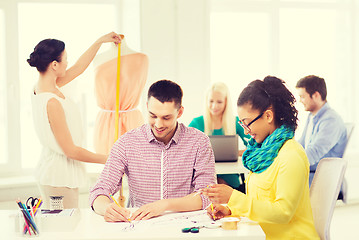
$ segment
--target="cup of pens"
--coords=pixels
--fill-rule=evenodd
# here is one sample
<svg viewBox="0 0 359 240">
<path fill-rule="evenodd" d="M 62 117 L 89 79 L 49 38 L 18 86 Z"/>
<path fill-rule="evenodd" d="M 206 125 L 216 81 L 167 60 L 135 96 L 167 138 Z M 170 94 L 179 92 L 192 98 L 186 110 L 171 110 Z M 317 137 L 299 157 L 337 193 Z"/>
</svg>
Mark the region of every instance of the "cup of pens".
<svg viewBox="0 0 359 240">
<path fill-rule="evenodd" d="M 16 202 L 19 207 L 19 211 L 16 217 L 15 226 L 15 231 L 20 235 L 28 237 L 34 237 L 39 235 L 40 233 L 40 228 L 38 218 L 36 217 L 40 209 L 42 203 L 41 199 L 37 199 L 36 204 L 31 205 L 28 204 L 28 200 L 24 205 L 20 200 L 16 201 Z"/>
</svg>

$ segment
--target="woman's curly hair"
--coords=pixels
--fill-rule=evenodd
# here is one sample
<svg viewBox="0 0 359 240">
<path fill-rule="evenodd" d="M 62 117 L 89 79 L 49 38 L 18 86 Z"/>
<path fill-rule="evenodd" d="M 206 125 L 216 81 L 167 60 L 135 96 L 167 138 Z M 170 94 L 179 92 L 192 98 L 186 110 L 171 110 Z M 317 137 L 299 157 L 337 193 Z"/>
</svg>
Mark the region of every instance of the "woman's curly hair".
<svg viewBox="0 0 359 240">
<path fill-rule="evenodd" d="M 294 131 L 297 127 L 298 117 L 298 112 L 295 106 L 295 98 L 291 92 L 287 88 L 284 81 L 276 77 L 272 76 L 268 76 L 261 80 L 256 80 L 249 83 L 247 87 L 242 91 L 238 99 L 237 104 L 238 107 L 246 104 L 250 104 L 252 108 L 263 112 L 272 106 L 274 113 L 275 122 L 278 127 L 284 124 L 289 127 L 293 128 Z"/>
</svg>

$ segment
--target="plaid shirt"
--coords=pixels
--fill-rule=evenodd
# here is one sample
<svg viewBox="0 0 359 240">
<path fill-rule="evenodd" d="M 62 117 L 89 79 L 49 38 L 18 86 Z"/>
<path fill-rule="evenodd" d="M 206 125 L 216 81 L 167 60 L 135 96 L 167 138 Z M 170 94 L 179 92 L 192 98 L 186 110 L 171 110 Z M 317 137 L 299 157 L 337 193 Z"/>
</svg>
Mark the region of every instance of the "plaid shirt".
<svg viewBox="0 0 359 240">
<path fill-rule="evenodd" d="M 203 133 L 196 129 L 187 127 L 183 124 L 179 124 L 174 135 L 167 145 L 162 142 L 156 140 L 149 125 L 145 124 L 140 127 L 130 131 L 120 137 L 112 147 L 111 152 L 103 170 L 97 182 L 90 192 L 90 206 L 99 195 L 107 195 L 117 193 L 121 185 L 122 177 L 124 173 L 128 176 L 129 192 L 129 207 L 137 207 L 162 199 L 177 198 L 183 197 L 199 189 L 216 182 L 215 167 L 213 151 L 210 144 L 209 138 Z M 201 195 L 202 199 L 202 209 L 210 204 L 209 199 Z"/>
</svg>

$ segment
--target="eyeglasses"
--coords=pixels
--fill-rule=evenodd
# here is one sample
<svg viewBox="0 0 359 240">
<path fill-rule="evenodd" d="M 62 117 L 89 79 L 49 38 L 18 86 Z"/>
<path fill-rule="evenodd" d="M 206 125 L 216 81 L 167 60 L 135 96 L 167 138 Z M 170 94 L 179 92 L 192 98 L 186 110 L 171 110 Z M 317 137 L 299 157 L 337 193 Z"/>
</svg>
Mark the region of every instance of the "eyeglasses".
<svg viewBox="0 0 359 240">
<path fill-rule="evenodd" d="M 251 123 L 246 124 L 241 120 L 238 121 L 238 122 L 246 131 L 251 132 L 250 125 L 252 124 L 263 116 L 264 112 L 263 112 L 260 114 L 250 122 Z"/>
</svg>

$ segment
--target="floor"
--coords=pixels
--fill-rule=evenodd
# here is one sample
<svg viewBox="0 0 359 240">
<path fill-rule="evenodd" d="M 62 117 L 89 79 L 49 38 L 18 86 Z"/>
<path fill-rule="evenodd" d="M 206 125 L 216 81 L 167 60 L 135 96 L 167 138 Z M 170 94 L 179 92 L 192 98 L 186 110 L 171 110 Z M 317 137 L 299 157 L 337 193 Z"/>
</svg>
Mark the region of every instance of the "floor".
<svg viewBox="0 0 359 240">
<path fill-rule="evenodd" d="M 331 231 L 330 240 L 341 240 L 343 239 L 348 240 L 359 240 L 359 203 L 355 203 L 343 204 L 339 200 L 335 209 L 330 227 Z"/>
</svg>

